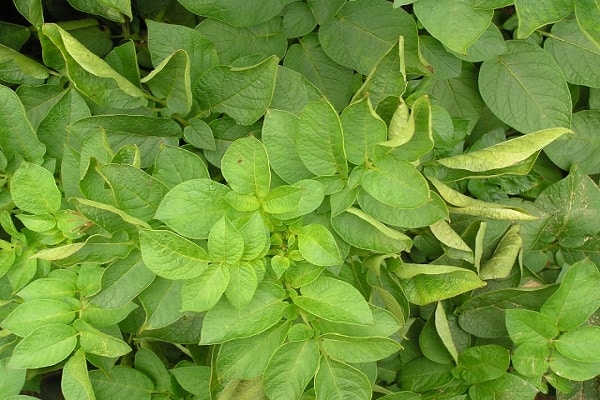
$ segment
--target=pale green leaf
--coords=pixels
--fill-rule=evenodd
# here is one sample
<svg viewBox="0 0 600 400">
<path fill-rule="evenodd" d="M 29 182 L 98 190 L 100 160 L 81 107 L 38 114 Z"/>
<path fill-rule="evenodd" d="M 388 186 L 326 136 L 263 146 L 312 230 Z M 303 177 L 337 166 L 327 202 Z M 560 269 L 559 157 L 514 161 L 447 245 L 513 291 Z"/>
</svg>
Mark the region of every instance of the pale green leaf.
<svg viewBox="0 0 600 400">
<path fill-rule="evenodd" d="M 28 212 L 35 214 L 56 213 L 59 209 L 61 205 L 61 194 L 55 182 L 53 175 L 46 169 L 38 165 L 32 164 L 24 161 L 15 172 L 10 182 L 10 191 L 12 199 L 16 206 L 22 210 Z"/>
<path fill-rule="evenodd" d="M 319 363 L 319 368 L 315 377 L 315 391 L 320 398 L 335 400 L 367 400 L 371 398 L 372 394 L 371 386 L 367 376 L 357 369 L 347 364 L 335 361 L 322 356 Z"/>
<path fill-rule="evenodd" d="M 54 323 L 42 326 L 34 330 L 21 340 L 14 349 L 9 363 L 9 367 L 14 368 L 32 369 L 52 366 L 60 362 L 68 357 L 74 349 L 77 343 L 77 333 L 75 329 L 68 325 L 60 323 Z"/>
<path fill-rule="evenodd" d="M 208 236 L 208 252 L 211 258 L 216 261 L 218 260 L 229 264 L 233 264 L 239 261 L 243 255 L 244 249 L 244 242 L 243 237 L 239 230 L 225 217 L 223 217 L 217 221 L 211 229 Z"/>
<path fill-rule="evenodd" d="M 344 363 L 360 363 L 378 361 L 392 355 L 401 350 L 402 346 L 392 339 L 383 337 L 359 337 L 345 336 L 331 333 L 327 333 L 320 336 L 319 339 L 322 349 L 326 352 L 327 356 Z"/>
<path fill-rule="evenodd" d="M 247 137 L 233 141 L 221 159 L 221 172 L 229 185 L 233 190 L 241 194 L 254 194 L 262 199 L 269 191 L 270 187 L 271 175 L 268 157 L 265 147 L 259 140 L 254 137 Z"/>
<path fill-rule="evenodd" d="M 215 263 L 209 265 L 208 269 L 203 272 L 199 277 L 184 281 L 182 289 L 182 311 L 204 312 L 212 308 L 219 300 L 225 291 L 229 284 L 230 276 L 230 270 L 227 266 Z"/>
<path fill-rule="evenodd" d="M 4 318 L 0 324 L 2 328 L 22 337 L 26 336 L 36 329 L 47 325 L 56 323 L 65 324 L 71 323 L 75 317 L 75 312 L 71 306 L 67 303 L 59 300 L 47 299 L 35 299 L 22 303 L 15 308 Z"/>
<path fill-rule="evenodd" d="M 321 266 L 327 266 L 340 265 L 344 262 L 340 255 L 340 251 L 334 238 L 330 231 L 323 226 L 318 224 L 311 224 L 303 227 L 298 234 L 298 249 L 305 260 L 313 264 Z"/>
<path fill-rule="evenodd" d="M 251 301 L 259 282 L 256 272 L 251 264 L 247 262 L 239 262 L 239 263 L 226 266 L 229 269 L 230 275 L 229 283 L 225 291 L 225 295 L 227 299 L 232 305 L 238 309 L 240 309 Z"/>
<path fill-rule="evenodd" d="M 79 348 L 69 359 L 64 366 L 61 381 L 61 386 L 62 392 L 66 400 L 94 400 L 96 399 L 91 382 L 89 377 L 87 364 L 84 351 Z"/>
<path fill-rule="evenodd" d="M 121 339 L 108 334 L 97 329 L 88 323 L 80 319 L 74 320 L 73 327 L 79 332 L 79 342 L 82 350 L 88 353 L 94 354 L 105 357 L 118 357 L 130 353 L 132 350 L 130 346 Z"/>
</svg>

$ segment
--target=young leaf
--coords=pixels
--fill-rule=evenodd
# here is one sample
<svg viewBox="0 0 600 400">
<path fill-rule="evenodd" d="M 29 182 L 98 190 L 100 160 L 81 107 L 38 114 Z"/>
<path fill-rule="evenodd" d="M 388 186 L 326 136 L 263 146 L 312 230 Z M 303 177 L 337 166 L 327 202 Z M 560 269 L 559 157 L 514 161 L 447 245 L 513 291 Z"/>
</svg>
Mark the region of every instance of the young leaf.
<svg viewBox="0 0 600 400">
<path fill-rule="evenodd" d="M 241 262 L 229 265 L 224 267 L 229 269 L 230 273 L 229 283 L 225 291 L 226 298 L 233 306 L 239 309 L 249 303 L 253 296 L 258 285 L 258 278 L 252 265 L 246 262 Z"/>
<path fill-rule="evenodd" d="M 357 289 L 348 283 L 337 279 L 326 277 L 320 277 L 312 282 L 301 287 L 301 295 L 293 300 L 296 305 L 305 310 L 323 319 L 334 322 L 361 324 L 371 324 L 373 321 L 373 316 L 367 302 Z"/>
<path fill-rule="evenodd" d="M 315 340 L 304 340 L 306 341 L 289 342 L 284 344 L 274 353 L 266 367 L 263 377 L 263 387 L 266 394 L 271 398 L 299 399 L 304 391 L 307 385 L 317 370 L 319 359 L 319 350 Z"/>
<path fill-rule="evenodd" d="M 167 279 L 178 280 L 190 279 L 201 275 L 208 267 L 209 257 L 207 253 L 204 249 L 192 242 L 170 231 L 156 230 L 145 230 L 140 232 L 140 244 L 142 257 L 147 268 L 159 276 Z"/>
<path fill-rule="evenodd" d="M 65 400 L 92 400 L 96 399 L 89 376 L 87 364 L 84 351 L 79 349 L 72 355 L 64 365 L 61 381 L 61 387 Z"/>
<path fill-rule="evenodd" d="M 338 246 L 331 232 L 321 225 L 315 224 L 311 224 L 303 227 L 298 234 L 298 249 L 305 260 L 316 265 L 323 266 L 328 266 L 339 265 L 343 263 Z"/>
<path fill-rule="evenodd" d="M 381 337 L 364 337 L 366 338 L 346 336 L 331 333 L 327 333 L 320 336 L 319 340 L 323 349 L 328 357 L 344 363 L 361 363 L 377 361 L 389 357 L 403 348 L 393 339 Z"/>
<path fill-rule="evenodd" d="M 293 132 L 292 136 L 297 147 L 300 158 L 308 170 L 319 176 L 332 175 L 339 173 L 343 176 L 347 176 L 348 169 L 344 147 L 344 141 L 341 123 L 337 114 L 333 107 L 325 98 L 311 103 L 304 108 L 300 115 L 299 127 L 297 132 Z"/>
<path fill-rule="evenodd" d="M 230 270 L 227 266 L 215 263 L 209 265 L 208 269 L 204 271 L 201 275 L 193 279 L 184 281 L 182 289 L 182 311 L 204 312 L 212 308 L 219 300 L 229 284 L 230 276 Z"/>
<path fill-rule="evenodd" d="M 234 140 L 225 153 L 221 161 L 221 172 L 231 188 L 237 193 L 250 195 L 254 194 L 259 198 L 263 198 L 268 193 L 270 188 L 271 174 L 266 150 L 263 144 L 257 139 L 253 137 L 248 137 L 236 140 Z"/>
<path fill-rule="evenodd" d="M 457 3 L 450 0 L 434 1 L 436 0 L 421 0 L 415 4 L 414 11 L 419 20 L 432 35 L 450 49 L 460 54 L 466 54 L 467 48 L 475 42 L 485 31 L 492 20 L 493 10 L 478 9 L 473 7 L 467 3 L 461 2 Z M 457 24 L 462 24 L 464 28 L 457 32 L 448 28 Z"/>
<path fill-rule="evenodd" d="M 239 230 L 225 217 L 224 217 L 217 221 L 210 231 L 208 237 L 208 251 L 212 260 L 217 261 L 221 261 L 230 264 L 237 263 L 243 255 L 244 249 L 244 242 L 243 237 Z"/>
<path fill-rule="evenodd" d="M 60 362 L 69 356 L 74 349 L 77 343 L 77 331 L 72 327 L 68 325 L 60 323 L 54 323 L 39 327 L 31 332 L 16 345 L 9 363 L 9 367 L 14 368 L 32 369 L 46 367 L 54 365 Z"/>
<path fill-rule="evenodd" d="M 541 308 L 541 313 L 549 317 L 555 322 L 557 327 L 562 331 L 567 331 L 576 328 L 585 322 L 600 306 L 600 294 L 597 289 L 600 284 L 600 273 L 597 267 L 592 261 L 586 260 L 582 260 L 569 268 L 563 277 L 558 290 L 550 296 Z"/>
<path fill-rule="evenodd" d="M 525 135 L 482 149 L 471 152 L 437 160 L 441 164 L 449 168 L 463 169 L 475 172 L 482 172 L 496 169 L 507 168 L 525 160 L 559 137 L 572 131 L 565 128 L 552 128 L 542 130 Z"/>
<path fill-rule="evenodd" d="M 554 127 L 570 127 L 571 107 L 570 94 L 563 74 L 551 55 L 536 45 L 525 41 L 507 41 L 508 52 L 486 61 L 482 64 L 479 77 L 479 86 L 483 99 L 492 112 L 504 122 L 521 132 L 528 133 Z"/>
<path fill-rule="evenodd" d="M 201 339 L 201 344 L 222 343 L 234 339 L 249 337 L 263 332 L 280 321 L 287 304 L 282 301 L 285 295 L 284 290 L 274 284 L 263 283 L 258 286 L 255 294 L 249 303 L 239 310 L 223 298 L 212 308 L 205 315 L 202 326 Z"/>
<path fill-rule="evenodd" d="M 367 400 L 371 398 L 372 392 L 369 380 L 361 371 L 347 364 L 335 361 L 324 356 L 320 356 L 319 367 L 315 377 L 315 391 L 320 398 L 340 400 Z"/>
<path fill-rule="evenodd" d="M 26 162 L 23 162 L 15 172 L 10 182 L 10 191 L 13 201 L 17 207 L 24 211 L 34 214 L 56 213 L 59 209 L 61 205 L 61 194 L 55 182 L 53 175 L 44 167 Z"/>
<path fill-rule="evenodd" d="M 248 67 L 239 67 L 217 66 L 210 69 L 200 77 L 193 88 L 194 98 L 198 100 L 201 110 L 211 112 L 224 112 L 242 125 L 251 125 L 264 115 L 272 99 L 278 62 L 277 57 L 272 56 L 258 64 Z"/>
<path fill-rule="evenodd" d="M 224 196 L 231 190 L 225 186 L 209 179 L 194 179 L 182 183 L 174 187 L 165 195 L 156 212 L 155 217 L 160 220 L 181 235 L 194 239 L 204 239 L 208 238 L 209 233 L 214 224 L 225 215 L 229 208 Z M 193 219 L 188 217 L 194 215 Z"/>
</svg>

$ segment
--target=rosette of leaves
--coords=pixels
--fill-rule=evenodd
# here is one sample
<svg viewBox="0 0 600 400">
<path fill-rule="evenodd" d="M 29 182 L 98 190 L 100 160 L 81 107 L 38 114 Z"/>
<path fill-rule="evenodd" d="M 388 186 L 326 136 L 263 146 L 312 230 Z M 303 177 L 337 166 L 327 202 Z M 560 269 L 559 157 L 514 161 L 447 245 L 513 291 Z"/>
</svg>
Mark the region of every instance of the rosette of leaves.
<svg viewBox="0 0 600 400">
<path fill-rule="evenodd" d="M 600 359 L 590 348 L 599 339 L 595 319 L 597 308 L 598 186 L 587 174 L 598 173 L 592 158 L 598 105 L 598 40 L 592 1 L 558 2 L 542 7 L 531 1 L 282 1 L 78 1 L 14 0 L 6 20 L 0 21 L 0 222 L 0 398 L 17 399 L 45 391 L 43 383 L 59 373 L 61 390 L 66 399 L 441 399 L 534 398 L 539 391 L 592 390 Z"/>
</svg>

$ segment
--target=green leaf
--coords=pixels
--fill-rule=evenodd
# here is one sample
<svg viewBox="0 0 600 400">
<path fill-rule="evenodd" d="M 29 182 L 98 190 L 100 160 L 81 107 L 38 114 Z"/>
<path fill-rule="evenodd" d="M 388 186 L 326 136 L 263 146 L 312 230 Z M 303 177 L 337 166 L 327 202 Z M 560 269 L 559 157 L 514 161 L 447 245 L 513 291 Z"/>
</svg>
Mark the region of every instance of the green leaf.
<svg viewBox="0 0 600 400">
<path fill-rule="evenodd" d="M 315 391 L 320 398 L 340 400 L 366 400 L 370 399 L 372 395 L 372 391 L 370 383 L 367 377 L 359 370 L 347 364 L 335 361 L 322 356 L 319 362 L 319 368 L 315 377 Z"/>
<path fill-rule="evenodd" d="M 439 302 L 436 308 L 434 315 L 434 322 L 436 330 L 443 344 L 450 354 L 454 362 L 458 362 L 458 353 L 452 333 L 453 333 L 453 328 L 457 328 L 456 319 L 454 319 L 452 325 L 450 324 L 445 312 L 443 303 Z"/>
<path fill-rule="evenodd" d="M 127 16 L 129 20 L 132 20 L 131 0 L 101 0 L 91 3 L 81 0 L 67 0 L 74 8 L 89 14 L 95 14 L 116 22 L 123 23 L 127 22 L 123 16 Z"/>
<path fill-rule="evenodd" d="M 599 12 L 600 10 L 600 2 L 597 0 L 574 0 L 575 13 L 578 24 L 584 33 L 598 46 L 600 46 L 600 31 L 598 27 L 600 22 Z"/>
<path fill-rule="evenodd" d="M 508 52 L 484 62 L 481 67 L 479 78 L 479 86 L 483 99 L 492 112 L 501 120 L 517 130 L 526 133 L 554 127 L 570 127 L 571 105 L 570 94 L 563 74 L 551 55 L 534 44 L 523 41 L 506 41 Z"/>
<path fill-rule="evenodd" d="M 15 8 L 33 25 L 39 29 L 44 22 L 43 15 L 43 10 L 41 0 L 14 0 Z"/>
<path fill-rule="evenodd" d="M 174 187 L 165 195 L 156 212 L 155 217 L 180 234 L 193 239 L 207 239 L 210 231 L 214 224 L 223 217 L 229 208 L 224 196 L 231 190 L 224 185 L 208 179 L 194 179 L 182 183 Z M 194 215 L 193 220 L 188 217 Z"/>
<path fill-rule="evenodd" d="M 560 331 L 565 331 L 573 329 L 584 323 L 600 306 L 600 294 L 597 289 L 600 282 L 600 272 L 595 264 L 588 260 L 583 260 L 571 266 L 564 275 L 557 291 L 552 294 L 544 304 L 540 311 L 552 319 Z"/>
<path fill-rule="evenodd" d="M 12 90 L 7 87 L 2 85 L 0 88 L 0 145 L 5 156 L 11 157 L 17 154 L 29 161 L 37 164 L 42 162 L 42 158 L 45 152 L 45 146 L 38 139 L 34 130 L 26 117 L 26 111 L 18 96 Z M 16 136 L 14 132 L 20 132 Z"/>
<path fill-rule="evenodd" d="M 152 381 L 156 390 L 165 391 L 172 390 L 172 378 L 165 366 L 164 362 L 155 351 L 147 348 L 141 348 L 136 351 L 134 363 L 136 370 L 140 371 L 147 375 Z"/>
<path fill-rule="evenodd" d="M 95 400 L 95 396 L 89 376 L 84 350 L 79 349 L 70 357 L 64 366 L 61 381 L 61 386 L 62 392 L 66 400 Z"/>
<path fill-rule="evenodd" d="M 210 0 L 203 0 L 199 1 L 193 0 L 178 0 L 182 5 L 195 14 L 208 17 L 225 22 L 234 26 L 250 26 L 259 24 L 272 18 L 280 13 L 286 3 L 284 0 L 261 0 L 254 2 L 241 4 L 233 0 L 218 1 Z"/>
<path fill-rule="evenodd" d="M 199 276 L 207 270 L 208 266 L 209 258 L 207 253 L 204 249 L 192 242 L 170 231 L 162 230 L 144 230 L 140 232 L 140 244 L 142 257 L 147 268 L 157 275 L 167 279 L 178 280 L 191 279 Z"/>
<path fill-rule="evenodd" d="M 90 302 L 100 307 L 111 309 L 121 307 L 132 300 L 147 287 L 148 287 L 156 276 L 143 263 L 139 252 L 133 252 L 131 255 L 124 259 L 116 261 L 106 268 L 100 271 L 101 275 L 101 291 L 91 298 Z"/>
<path fill-rule="evenodd" d="M 327 356 L 344 363 L 360 363 L 376 361 L 386 358 L 399 351 L 402 347 L 393 339 L 382 337 L 353 337 L 330 333 L 326 333 L 318 337 L 321 345 Z"/>
<path fill-rule="evenodd" d="M 594 87 L 600 87 L 600 78 L 595 74 L 591 72 L 600 60 L 600 47 L 590 40 L 581 30 L 575 21 L 570 20 L 568 21 L 561 21 L 553 25 L 551 35 L 544 43 L 544 49 L 553 55 L 558 64 L 564 72 L 568 82 L 576 84 Z"/>
<path fill-rule="evenodd" d="M 405 208 L 415 208 L 423 205 L 430 201 L 429 188 L 423 176 L 418 172 L 414 166 L 405 161 L 397 160 L 389 156 L 384 158 L 377 160 L 373 169 L 369 169 L 364 172 L 361 178 L 361 187 L 370 195 L 377 200 L 383 203 L 394 207 Z"/>
<path fill-rule="evenodd" d="M 166 115 L 174 115 L 172 114 L 186 115 L 191 111 L 192 103 L 192 97 L 190 71 L 190 59 L 186 50 L 177 50 L 165 59 L 152 71 L 140 81 L 146 84 L 155 97 L 166 102 L 166 109 L 162 112 Z"/>
<path fill-rule="evenodd" d="M 197 366 L 190 363 L 190 365 L 182 363 L 170 370 L 170 371 L 182 388 L 200 398 L 209 398 L 210 394 L 210 386 L 211 368 L 207 366 Z"/>
<path fill-rule="evenodd" d="M 538 388 L 531 383 L 514 374 L 506 373 L 501 377 L 472 386 L 469 390 L 469 397 L 475 400 L 480 400 L 492 398 L 499 400 L 528 399 L 534 398 L 538 392 Z"/>
<path fill-rule="evenodd" d="M 322 96 L 321 92 L 306 79 L 304 75 L 289 68 L 279 65 L 277 73 L 276 84 L 274 93 L 270 108 L 276 110 L 287 111 L 296 115 L 299 115 L 302 109 L 310 103 L 317 100 Z"/>
<path fill-rule="evenodd" d="M 14 369 L 8 366 L 9 359 L 5 358 L 0 361 L 0 392 L 7 396 L 8 399 L 12 396 L 16 396 L 21 392 L 23 387 L 25 383 L 26 375 L 27 370 L 18 368 Z M 71 400 L 69 397 L 67 400 Z"/>
<path fill-rule="evenodd" d="M 77 332 L 73 327 L 60 323 L 54 323 L 42 326 L 34 330 L 21 340 L 15 347 L 11 358 L 9 362 L 9 367 L 14 368 L 32 369 L 52 366 L 60 362 L 69 356 L 74 349 L 77 343 Z"/>
<path fill-rule="evenodd" d="M 596 345 L 600 339 L 600 327 L 596 326 L 585 326 L 580 328 L 566 332 L 559 337 L 555 342 L 555 346 L 556 350 L 566 357 L 573 360 L 581 362 L 600 363 L 600 353 Z"/>
<path fill-rule="evenodd" d="M 502 32 L 497 25 L 491 23 L 486 30 L 471 46 L 468 47 L 465 56 L 457 53 L 452 53 L 458 58 L 470 62 L 481 62 L 502 54 L 506 52 L 507 50 L 505 39 Z"/>
<path fill-rule="evenodd" d="M 144 323 L 139 331 L 163 328 L 177 321 L 182 316 L 181 309 L 181 291 L 183 283 L 179 280 L 169 280 L 158 277 L 143 291 L 139 294 L 138 298 L 145 311 L 146 315 Z"/>
<path fill-rule="evenodd" d="M 317 23 L 308 4 L 295 2 L 288 5 L 283 16 L 282 27 L 284 33 L 288 39 L 291 39 L 307 35 L 315 28 Z"/>
<path fill-rule="evenodd" d="M 227 114 L 240 124 L 245 125 L 251 125 L 264 115 L 271 101 L 273 94 L 278 61 L 277 57 L 272 56 L 258 64 L 248 67 L 239 67 L 217 66 L 210 69 L 200 77 L 193 88 L 194 97 L 198 100 L 201 110 L 209 112 L 222 112 Z"/>
<path fill-rule="evenodd" d="M 428 96 L 421 96 L 412 104 L 410 120 L 414 122 L 414 133 L 411 133 L 409 140 L 405 143 L 401 144 L 390 152 L 396 159 L 417 162 L 423 156 L 433 149 L 434 144 L 433 139 L 432 113 L 430 100 Z"/>
<path fill-rule="evenodd" d="M 567 177 L 549 186 L 536 198 L 535 205 L 545 213 L 548 217 L 526 224 L 521 232 L 525 249 L 546 245 L 555 240 L 567 244 L 571 241 L 575 242 L 578 248 L 582 243 L 583 238 L 594 235 L 600 231 L 600 222 L 597 218 L 600 214 L 600 190 L 595 183 L 575 166 Z"/>
<path fill-rule="evenodd" d="M 126 319 L 132 312 L 138 308 L 137 304 L 131 301 L 124 305 L 116 308 L 110 309 L 103 308 L 90 304 L 84 309 L 82 311 L 80 315 L 83 320 L 98 328 L 103 328 L 113 326 Z"/>
<path fill-rule="evenodd" d="M 376 337 L 388 337 L 398 332 L 400 328 L 400 322 L 391 312 L 381 308 L 370 305 L 371 310 L 374 320 L 373 324 L 359 324 L 333 322 L 321 319 L 310 322 L 312 326 L 321 333 L 330 333 L 361 338 Z"/>
<path fill-rule="evenodd" d="M 475 172 L 482 172 L 496 169 L 507 168 L 525 160 L 561 136 L 573 132 L 565 128 L 551 128 L 538 131 L 514 138 L 485 148 L 454 156 L 437 160 L 441 164 L 449 168 L 462 169 Z"/>
<path fill-rule="evenodd" d="M 505 311 L 506 327 L 512 341 L 518 345 L 531 342 L 545 344 L 547 344 L 560 333 L 554 322 L 547 316 L 539 312 L 523 309 L 509 309 Z"/>
<path fill-rule="evenodd" d="M 17 84 L 32 85 L 38 85 L 43 84 L 45 80 L 49 77 L 49 70 L 43 65 L 22 54 L 15 50 L 0 43 L 0 77 L 3 81 Z"/>
<path fill-rule="evenodd" d="M 170 189 L 180 183 L 193 179 L 210 178 L 209 173 L 205 162 L 199 156 L 192 152 L 180 147 L 168 146 L 163 146 L 157 154 L 153 171 L 152 176 L 158 179 Z"/>
<path fill-rule="evenodd" d="M 229 284 L 230 276 L 230 270 L 226 266 L 218 264 L 210 264 L 208 268 L 199 276 L 193 279 L 184 281 L 182 289 L 182 311 L 204 312 L 212 308 L 219 300 Z"/>
<path fill-rule="evenodd" d="M 344 212 L 332 218 L 332 226 L 338 235 L 348 243 L 356 247 L 382 253 L 399 253 L 403 251 L 408 251 L 412 245 L 412 241 L 409 237 L 398 231 L 391 229 L 376 219 L 356 208 L 350 207 Z"/>
<path fill-rule="evenodd" d="M 117 357 L 125 355 L 132 351 L 131 347 L 121 339 L 100 331 L 81 319 L 74 320 L 73 326 L 79 333 L 79 342 L 82 350 L 88 353 L 94 354 L 105 357 Z"/>
<path fill-rule="evenodd" d="M 250 302 L 240 309 L 235 308 L 227 301 L 223 299 L 207 312 L 203 321 L 201 339 L 201 344 L 222 343 L 234 339 L 249 337 L 263 332 L 280 321 L 287 304 L 282 301 L 286 293 L 278 286 L 268 283 L 262 283 L 258 287 L 254 296 Z"/>
<path fill-rule="evenodd" d="M 311 224 L 303 227 L 298 234 L 298 249 L 306 261 L 319 266 L 329 266 L 340 265 L 344 262 L 340 255 L 340 251 L 334 238 L 330 231 L 322 225 L 316 224 Z"/>
<path fill-rule="evenodd" d="M 518 28 L 515 36 L 519 39 L 525 38 L 533 33 L 537 29 L 548 24 L 560 21 L 569 15 L 573 10 L 573 5 L 572 1 L 566 0 L 545 0 L 541 2 L 530 0 L 515 0 L 515 7 L 518 18 Z"/>
<path fill-rule="evenodd" d="M 263 125 L 262 132 L 262 141 L 267 151 L 272 170 L 285 181 L 289 183 L 293 183 L 302 179 L 310 178 L 314 175 L 304 166 L 296 145 L 293 140 L 299 128 L 300 120 L 296 115 L 285 111 L 273 109 L 269 109 L 266 114 Z"/>
<path fill-rule="evenodd" d="M 259 283 L 256 272 L 251 264 L 247 262 L 238 262 L 240 263 L 228 265 L 230 276 L 229 283 L 225 291 L 226 298 L 236 308 L 240 309 L 250 302 L 254 294 Z"/>
<path fill-rule="evenodd" d="M 364 191 L 360 190 L 358 194 L 358 201 L 362 209 L 367 213 L 382 222 L 393 226 L 405 228 L 415 228 L 429 226 L 438 221 L 448 218 L 448 211 L 444 202 L 436 193 L 430 191 L 429 195 L 432 199 L 421 206 L 414 208 L 401 209 L 389 205 L 379 201 Z"/>
<path fill-rule="evenodd" d="M 294 186 L 285 185 L 279 186 L 270 191 L 263 199 L 261 205 L 264 211 L 270 214 L 289 212 L 297 208 L 302 196 L 302 189 Z"/>
<path fill-rule="evenodd" d="M 239 261 L 243 255 L 244 249 L 244 242 L 243 237 L 237 228 L 233 226 L 231 222 L 224 216 L 213 225 L 208 236 L 208 250 L 210 257 L 214 260 L 218 260 L 229 264 L 233 264 Z"/>
<path fill-rule="evenodd" d="M 217 374 L 225 380 L 234 379 L 251 379 L 262 375 L 270 359 L 277 349 L 282 345 L 290 327 L 290 323 L 285 323 L 274 327 L 260 334 L 248 338 L 233 340 L 225 343 L 220 346 L 216 361 Z"/>
<path fill-rule="evenodd" d="M 550 354 L 550 350 L 548 345 L 544 343 L 532 342 L 526 342 L 516 347 L 513 351 L 511 358 L 512 365 L 518 373 L 528 377 L 538 377 L 545 374 L 548 369 L 548 359 Z"/>
<path fill-rule="evenodd" d="M 158 67 L 160 63 L 167 59 L 176 51 L 181 49 L 185 51 L 189 57 L 189 65 L 191 82 L 195 82 L 202 74 L 210 68 L 218 64 L 218 56 L 214 45 L 198 31 L 187 27 L 175 24 L 158 22 L 147 19 L 145 20 L 148 30 L 148 48 L 153 66 Z"/>
<path fill-rule="evenodd" d="M 377 0 L 369 0 L 358 2 L 347 2 L 337 13 L 333 19 L 323 22 L 319 30 L 319 40 L 325 52 L 332 59 L 343 66 L 351 68 L 366 76 L 377 63 L 397 42 L 400 36 L 404 36 L 405 42 L 417 41 L 417 35 L 415 23 L 410 15 L 400 8 L 393 9 L 391 4 L 385 1 Z"/>
<path fill-rule="evenodd" d="M 67 303 L 59 300 L 47 299 L 35 299 L 23 303 L 19 305 L 3 319 L 0 325 L 5 329 L 19 336 L 23 337 L 28 335 L 33 331 L 41 327 L 51 324 L 69 324 L 75 319 L 75 312 L 71 306 Z"/>
<path fill-rule="evenodd" d="M 271 398 L 299 399 L 304 391 L 307 385 L 317 370 L 319 362 L 319 348 L 314 340 L 304 340 L 306 341 L 289 342 L 284 344 L 275 351 L 265 369 L 263 377 L 263 388 L 266 394 Z"/>
<path fill-rule="evenodd" d="M 441 220 L 430 226 L 430 229 L 433 234 L 443 245 L 447 246 L 452 255 L 465 260 L 468 262 L 473 262 L 473 251 L 464 241 L 460 235 L 452 228 L 448 222 Z"/>
<path fill-rule="evenodd" d="M 373 316 L 365 299 L 355 287 L 348 283 L 334 278 L 324 277 L 320 277 L 310 283 L 301 287 L 301 295 L 293 300 L 296 305 L 305 310 L 323 319 L 334 322 L 360 324 L 369 324 L 373 323 Z"/>
<path fill-rule="evenodd" d="M 317 175 L 333 175 L 339 172 L 343 177 L 348 175 L 348 167 L 346 161 L 342 128 L 339 117 L 333 107 L 325 98 L 309 104 L 301 111 L 298 131 L 292 133 L 300 158 L 308 170 Z"/>
<path fill-rule="evenodd" d="M 438 40 L 431 36 L 421 35 L 419 39 L 423 56 L 432 67 L 433 68 L 434 76 L 440 79 L 448 79 L 460 76 L 462 68 L 462 64 L 461 60 L 448 51 Z M 469 49 L 473 47 L 470 45 Z"/>
<path fill-rule="evenodd" d="M 38 165 L 33 164 L 26 162 L 22 162 L 10 181 L 11 196 L 16 206 L 25 211 L 35 214 L 56 213 L 59 209 L 61 205 L 61 194 L 55 182 L 53 175 L 46 169 Z"/>
<path fill-rule="evenodd" d="M 468 383 L 472 385 L 502 377 L 506 372 L 510 364 L 510 355 L 508 350 L 498 345 L 484 345 L 482 346 L 470 347 L 460 354 L 457 369 L 457 374 Z"/>
<path fill-rule="evenodd" d="M 600 362 L 584 362 L 576 361 L 564 356 L 560 352 L 552 351 L 549 357 L 549 365 L 551 370 L 558 375 L 564 378 L 574 381 L 586 381 L 597 377 L 600 373 Z"/>
<path fill-rule="evenodd" d="M 353 164 L 360 165 L 369 159 L 375 159 L 374 149 L 376 144 L 387 140 L 387 128 L 385 123 L 376 113 L 372 107 L 369 98 L 363 98 L 344 109 L 341 115 L 341 122 L 343 130 L 346 155 L 347 159 Z"/>
<path fill-rule="evenodd" d="M 48 278 L 40 278 L 33 281 L 18 292 L 17 295 L 26 301 L 38 299 L 48 299 L 61 300 L 61 299 L 75 296 L 76 289 L 74 283 L 71 282 L 64 279 L 46 277 Z"/>
<path fill-rule="evenodd" d="M 486 30 L 492 20 L 493 10 L 487 10 L 474 8 L 466 2 L 455 2 L 451 0 L 444 0 L 440 1 L 430 0 L 420 0 L 414 4 L 414 11 L 419 20 L 433 37 L 437 39 L 450 49 L 460 54 L 466 54 L 467 48 L 475 42 Z M 463 28 L 458 31 L 449 27 L 460 25 Z"/>
<path fill-rule="evenodd" d="M 325 195 L 325 186 L 318 181 L 311 179 L 303 179 L 292 184 L 291 186 L 300 190 L 300 197 L 294 208 L 286 212 L 272 214 L 273 217 L 282 220 L 288 220 L 300 217 L 301 216 L 306 215 L 317 209 L 323 202 Z"/>
<path fill-rule="evenodd" d="M 267 153 L 265 148 L 259 140 L 253 137 L 247 137 L 233 141 L 221 159 L 221 171 L 229 186 L 235 191 L 241 194 L 254 194 L 262 199 L 269 191 L 270 187 L 271 175 Z"/>
<path fill-rule="evenodd" d="M 401 263 L 393 272 L 401 279 L 400 283 L 410 302 L 415 304 L 422 305 L 453 297 L 461 293 L 485 286 L 485 282 L 481 281 L 473 271 L 463 268 L 443 265 L 423 264 L 425 265 Z"/>
<path fill-rule="evenodd" d="M 306 35 L 299 39 L 298 43 L 294 44 L 289 47 L 284 60 L 284 66 L 292 70 L 299 72 L 307 81 L 311 83 L 326 96 L 336 110 L 341 110 L 347 105 L 352 93 L 352 86 L 354 82 L 354 73 L 351 69 L 337 63 L 326 54 L 323 49 L 316 33 Z"/>
<path fill-rule="evenodd" d="M 520 225 L 512 225 L 503 237 L 496 248 L 492 257 L 483 263 L 482 263 L 479 275 L 481 279 L 503 279 L 508 278 L 521 251 L 522 243 L 522 237 L 519 235 Z"/>
<path fill-rule="evenodd" d="M 65 30 L 56 24 L 45 24 L 42 29 L 42 33 L 57 47 L 66 63 L 68 75 L 74 85 L 92 101 L 102 105 L 128 109 L 147 105 L 146 95 L 143 91 L 114 70 L 103 60 L 91 52 Z"/>
<path fill-rule="evenodd" d="M 159 181 L 141 170 L 130 165 L 118 164 L 109 164 L 102 167 L 101 173 L 110 185 L 118 206 L 120 209 L 129 214 L 144 221 L 149 221 L 153 217 L 156 210 L 169 189 Z"/>
<path fill-rule="evenodd" d="M 107 371 L 97 370 L 90 371 L 89 375 L 97 399 L 107 399 L 124 400 L 129 399 L 150 400 L 152 396 L 152 392 L 154 388 L 152 381 L 146 375 L 139 371 L 130 367 L 122 365 L 117 365 Z"/>
<path fill-rule="evenodd" d="M 600 111 L 596 110 L 584 110 L 573 114 L 572 125 L 572 129 L 574 133 L 573 137 L 569 137 L 564 140 L 557 140 L 546 147 L 544 151 L 552 161 L 555 164 L 564 170 L 568 170 L 575 164 L 579 167 L 582 173 L 587 174 L 595 174 L 600 172 L 600 164 L 594 155 L 600 147 L 600 144 L 595 133 L 600 127 Z"/>
</svg>

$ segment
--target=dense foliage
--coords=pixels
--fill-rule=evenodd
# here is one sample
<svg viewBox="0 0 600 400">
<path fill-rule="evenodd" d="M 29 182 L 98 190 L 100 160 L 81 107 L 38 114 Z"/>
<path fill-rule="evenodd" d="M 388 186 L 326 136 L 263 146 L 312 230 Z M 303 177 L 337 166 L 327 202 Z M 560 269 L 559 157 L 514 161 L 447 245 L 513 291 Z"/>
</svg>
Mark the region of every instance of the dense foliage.
<svg viewBox="0 0 600 400">
<path fill-rule="evenodd" d="M 532 399 L 542 392 L 563 399 L 599 398 L 596 376 L 600 373 L 600 193 L 594 175 L 600 173 L 600 4 L 599 0 L 251 0 L 15 0 L 3 3 L 0 34 L 0 399 L 48 398 L 53 381 L 66 400 L 255 399 L 349 400 Z"/>
</svg>

